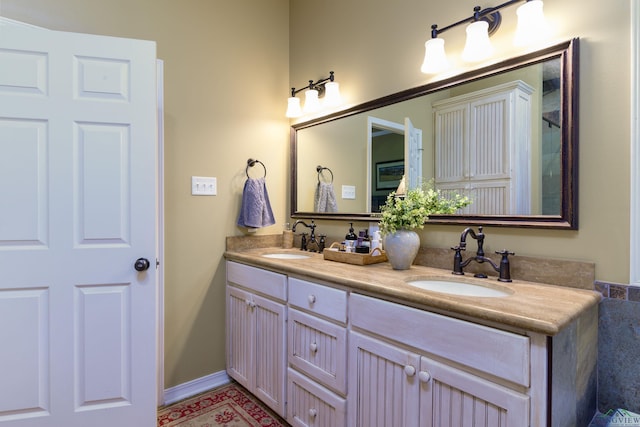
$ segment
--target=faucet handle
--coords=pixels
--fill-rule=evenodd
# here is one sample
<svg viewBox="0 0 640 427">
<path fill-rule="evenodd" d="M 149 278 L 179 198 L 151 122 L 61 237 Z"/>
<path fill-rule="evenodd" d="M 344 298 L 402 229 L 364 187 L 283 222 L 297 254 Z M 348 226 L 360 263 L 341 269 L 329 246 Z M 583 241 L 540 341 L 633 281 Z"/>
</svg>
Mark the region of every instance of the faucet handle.
<svg viewBox="0 0 640 427">
<path fill-rule="evenodd" d="M 511 252 L 505 249 L 501 250 L 503 251 L 495 251 L 495 253 L 503 256 L 504 257 L 508 256 L 509 255 L 515 255 L 515 253 L 513 252 Z"/>
<path fill-rule="evenodd" d="M 510 263 L 508 257 L 510 255 L 515 255 L 515 253 L 504 249 L 501 251 L 495 251 L 495 253 L 502 256 L 499 267 L 498 272 L 499 270 L 499 276 L 498 280 L 502 282 L 511 282 L 510 271 Z"/>
</svg>

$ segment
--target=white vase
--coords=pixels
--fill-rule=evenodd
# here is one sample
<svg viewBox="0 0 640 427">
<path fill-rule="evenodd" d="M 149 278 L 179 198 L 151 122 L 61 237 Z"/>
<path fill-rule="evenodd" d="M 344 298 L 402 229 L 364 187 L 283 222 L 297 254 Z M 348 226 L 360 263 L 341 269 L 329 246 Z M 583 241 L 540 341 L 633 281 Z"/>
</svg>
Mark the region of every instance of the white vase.
<svg viewBox="0 0 640 427">
<path fill-rule="evenodd" d="M 384 248 L 389 261 L 394 269 L 399 270 L 405 270 L 410 268 L 418 252 L 420 245 L 420 239 L 418 234 L 414 231 L 401 229 L 393 233 L 386 235 L 384 239 Z"/>
</svg>

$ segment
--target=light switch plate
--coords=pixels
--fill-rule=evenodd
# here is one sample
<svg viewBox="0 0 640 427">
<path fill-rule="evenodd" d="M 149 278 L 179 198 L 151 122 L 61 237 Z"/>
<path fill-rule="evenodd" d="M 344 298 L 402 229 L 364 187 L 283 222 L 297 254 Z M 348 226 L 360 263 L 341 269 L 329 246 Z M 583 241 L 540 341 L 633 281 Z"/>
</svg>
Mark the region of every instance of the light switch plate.
<svg viewBox="0 0 640 427">
<path fill-rule="evenodd" d="M 350 200 L 356 199 L 356 188 L 355 186 L 347 185 L 342 185 L 342 199 L 352 199 Z"/>
<path fill-rule="evenodd" d="M 217 194 L 217 181 L 216 177 L 204 177 L 192 176 L 191 189 L 191 195 L 208 195 L 213 196 Z"/>
</svg>

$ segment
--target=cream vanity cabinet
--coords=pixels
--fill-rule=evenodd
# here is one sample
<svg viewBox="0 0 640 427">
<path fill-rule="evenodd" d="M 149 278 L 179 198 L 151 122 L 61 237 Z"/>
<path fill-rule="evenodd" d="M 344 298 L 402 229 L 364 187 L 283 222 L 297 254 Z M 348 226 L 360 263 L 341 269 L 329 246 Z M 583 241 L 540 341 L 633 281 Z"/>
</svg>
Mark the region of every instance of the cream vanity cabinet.
<svg viewBox="0 0 640 427">
<path fill-rule="evenodd" d="M 530 424 L 530 341 L 527 337 L 352 293 L 350 300 L 350 319 L 352 330 L 349 336 L 349 426 L 399 426 L 460 427 L 468 425 L 479 427 L 525 427 L 544 423 Z"/>
<path fill-rule="evenodd" d="M 295 426 L 352 427 L 438 427 L 445 426 L 508 427 L 573 426 L 588 423 L 595 410 L 595 387 L 597 348 L 597 305 L 588 306 L 553 336 L 513 328 L 492 327 L 381 299 L 335 283 L 326 283 L 307 278 L 302 272 L 286 275 L 227 260 L 227 373 Z"/>
<path fill-rule="evenodd" d="M 435 186 L 444 191 L 450 190 L 470 196 L 474 202 L 462 212 L 466 214 L 505 215 L 531 214 L 531 202 L 534 197 L 531 193 L 531 130 L 532 114 L 531 99 L 534 89 L 522 81 L 516 81 L 434 102 L 432 106 L 434 115 L 435 167 Z"/>
<path fill-rule="evenodd" d="M 297 427 L 310 426 L 346 427 L 347 358 L 347 291 L 295 278 L 289 278 L 288 341 L 288 422 Z"/>
<path fill-rule="evenodd" d="M 226 311 L 226 357 L 228 374 L 264 402 L 280 416 L 285 417 L 286 387 L 286 314 L 287 276 L 234 262 L 227 261 Z"/>
</svg>

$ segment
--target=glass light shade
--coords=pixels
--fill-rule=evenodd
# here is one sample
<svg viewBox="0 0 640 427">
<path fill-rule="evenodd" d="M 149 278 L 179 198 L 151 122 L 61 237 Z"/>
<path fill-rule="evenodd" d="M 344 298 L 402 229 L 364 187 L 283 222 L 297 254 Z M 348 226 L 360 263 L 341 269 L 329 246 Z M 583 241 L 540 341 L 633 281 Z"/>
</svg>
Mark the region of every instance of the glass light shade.
<svg viewBox="0 0 640 427">
<path fill-rule="evenodd" d="M 290 118 L 294 118 L 298 117 L 302 115 L 302 112 L 300 103 L 300 99 L 296 97 L 289 97 L 288 100 L 288 107 L 286 113 L 286 117 Z"/>
<path fill-rule="evenodd" d="M 324 107 L 334 107 L 338 106 L 342 104 L 342 100 L 341 95 L 339 89 L 339 83 L 334 81 L 332 82 L 326 82 L 325 86 Z"/>
<path fill-rule="evenodd" d="M 541 40 L 546 36 L 547 30 L 543 9 L 543 0 L 531 0 L 518 7 L 516 12 L 518 18 L 517 27 L 514 39 L 514 45 L 519 46 L 524 46 L 529 45 Z"/>
<path fill-rule="evenodd" d="M 444 39 L 440 38 L 433 38 L 425 42 L 425 57 L 420 71 L 426 74 L 435 74 L 443 71 L 447 69 L 449 65 L 444 46 Z"/>
<path fill-rule="evenodd" d="M 305 101 L 303 109 L 303 113 L 312 113 L 318 111 L 320 108 L 320 102 L 318 96 L 318 91 L 314 89 L 309 90 L 305 91 Z"/>
<path fill-rule="evenodd" d="M 493 54 L 493 48 L 489 39 L 488 30 L 488 23 L 485 21 L 477 21 L 472 23 L 467 27 L 466 32 L 467 36 L 465 46 L 462 53 L 462 60 L 469 62 L 475 62 L 483 60 L 489 57 Z"/>
</svg>

